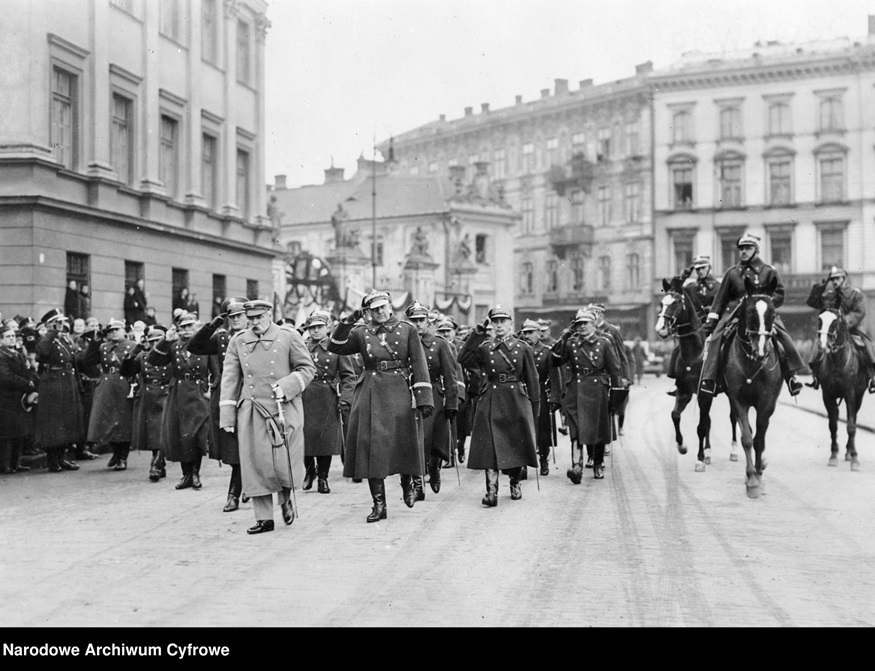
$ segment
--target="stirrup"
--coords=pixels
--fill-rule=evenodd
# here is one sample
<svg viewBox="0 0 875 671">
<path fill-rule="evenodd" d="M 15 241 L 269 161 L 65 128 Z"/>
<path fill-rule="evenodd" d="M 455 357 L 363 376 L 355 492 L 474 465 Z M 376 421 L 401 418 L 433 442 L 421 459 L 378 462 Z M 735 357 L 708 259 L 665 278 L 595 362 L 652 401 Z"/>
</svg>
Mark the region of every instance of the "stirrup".
<svg viewBox="0 0 875 671">
<path fill-rule="evenodd" d="M 868 390 L 869 393 L 875 394 L 875 378 L 871 378 L 869 381 Z"/>
<path fill-rule="evenodd" d="M 804 385 L 798 381 L 794 376 L 787 380 L 787 384 L 789 392 L 792 396 L 797 396 L 801 391 Z"/>
<path fill-rule="evenodd" d="M 807 386 L 815 390 L 819 389 L 819 385 L 820 387 L 819 381 L 817 377 L 813 377 L 811 382 L 809 383 L 804 383 L 806 387 Z M 872 385 L 870 381 L 870 392 L 872 389 Z"/>
</svg>

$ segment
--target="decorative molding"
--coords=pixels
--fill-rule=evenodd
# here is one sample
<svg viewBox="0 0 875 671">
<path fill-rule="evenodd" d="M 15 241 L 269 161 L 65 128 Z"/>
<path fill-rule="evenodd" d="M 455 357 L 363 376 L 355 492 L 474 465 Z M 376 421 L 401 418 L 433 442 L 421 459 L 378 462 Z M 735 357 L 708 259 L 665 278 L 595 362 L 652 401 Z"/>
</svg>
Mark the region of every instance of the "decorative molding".
<svg viewBox="0 0 875 671">
<path fill-rule="evenodd" d="M 262 43 L 265 41 L 268 30 L 272 27 L 272 24 L 265 14 L 267 13 L 258 13 L 255 17 L 255 22 L 256 40 Z"/>
<path fill-rule="evenodd" d="M 216 125 L 220 126 L 224 123 L 225 119 L 205 109 L 201 109 L 201 117 L 207 121 Z"/>
<path fill-rule="evenodd" d="M 89 51 L 78 46 L 64 39 L 53 33 L 48 33 L 47 35 L 48 41 L 51 45 L 60 48 L 79 59 L 84 59 L 90 55 Z"/>
<path fill-rule="evenodd" d="M 244 129 L 238 126 L 236 128 L 236 132 L 237 136 L 242 138 L 250 142 L 255 142 L 258 135 L 250 131 Z"/>
<path fill-rule="evenodd" d="M 188 101 L 178 96 L 163 88 L 159 88 L 159 97 L 162 99 L 180 107 L 185 107 Z"/>
<path fill-rule="evenodd" d="M 113 63 L 109 63 L 109 69 L 110 75 L 115 75 L 137 86 L 143 81 L 143 77 L 135 74 Z"/>
<path fill-rule="evenodd" d="M 224 0 L 224 16 L 227 18 L 236 18 L 240 13 L 240 0 Z"/>
</svg>

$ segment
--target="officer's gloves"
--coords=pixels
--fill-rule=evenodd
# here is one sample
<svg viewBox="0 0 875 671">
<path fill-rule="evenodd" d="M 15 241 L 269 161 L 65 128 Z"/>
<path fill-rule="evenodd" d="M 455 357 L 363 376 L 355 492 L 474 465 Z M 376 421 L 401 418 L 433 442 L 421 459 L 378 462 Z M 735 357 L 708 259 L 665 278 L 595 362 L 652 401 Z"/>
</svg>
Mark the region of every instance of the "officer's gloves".
<svg viewBox="0 0 875 671">
<path fill-rule="evenodd" d="M 705 334 L 710 336 L 714 331 L 716 327 L 717 320 L 712 318 L 708 318 L 702 327 Z"/>
</svg>

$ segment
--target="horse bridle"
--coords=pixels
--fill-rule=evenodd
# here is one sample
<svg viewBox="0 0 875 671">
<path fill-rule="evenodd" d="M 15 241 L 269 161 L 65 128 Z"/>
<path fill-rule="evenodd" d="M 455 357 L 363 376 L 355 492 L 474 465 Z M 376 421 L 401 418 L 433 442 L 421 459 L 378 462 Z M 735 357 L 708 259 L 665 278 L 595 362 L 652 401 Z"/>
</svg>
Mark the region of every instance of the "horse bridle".
<svg viewBox="0 0 875 671">
<path fill-rule="evenodd" d="M 827 341 L 826 351 L 832 354 L 837 352 L 845 345 L 845 340 L 839 341 L 839 332 L 840 334 L 839 322 L 843 319 L 840 311 L 834 308 L 830 308 L 822 312 L 830 312 L 837 316 L 835 320 L 834 319 L 835 328 L 829 327 L 826 333 L 826 343 Z M 824 335 L 822 329 L 818 329 L 818 336 Z"/>
<path fill-rule="evenodd" d="M 748 342 L 751 335 L 770 337 L 774 334 L 774 324 L 771 330 L 754 330 L 747 328 L 747 323 L 745 323 L 745 331 L 748 336 Z M 772 302 L 772 297 L 766 294 L 752 294 L 745 297 L 745 304 L 747 304 L 747 300 L 750 299 L 765 298 Z M 764 323 L 759 328 L 764 329 Z"/>
<path fill-rule="evenodd" d="M 690 334 L 679 335 L 677 332 L 680 327 L 686 326 L 690 326 L 693 322 L 677 323 L 678 314 L 687 309 L 686 303 L 686 299 L 683 292 L 670 291 L 669 294 L 678 298 L 681 307 L 670 318 L 666 313 L 666 306 L 664 304 L 656 318 L 662 318 L 670 335 L 681 337 L 689 336 Z"/>
</svg>

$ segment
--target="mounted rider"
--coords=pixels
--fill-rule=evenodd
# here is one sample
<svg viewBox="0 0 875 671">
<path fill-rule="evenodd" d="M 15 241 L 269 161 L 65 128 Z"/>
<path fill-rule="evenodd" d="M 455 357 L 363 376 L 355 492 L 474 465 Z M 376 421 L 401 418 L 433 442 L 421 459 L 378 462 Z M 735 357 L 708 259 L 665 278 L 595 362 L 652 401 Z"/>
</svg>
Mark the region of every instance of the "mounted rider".
<svg viewBox="0 0 875 671">
<path fill-rule="evenodd" d="M 710 336 L 706 342 L 700 387 L 700 391 L 717 395 L 717 381 L 722 375 L 720 356 L 724 333 L 731 322 L 735 322 L 738 307 L 745 295 L 745 279 L 749 279 L 755 287 L 764 289 L 774 280 L 775 288 L 771 298 L 776 309 L 784 303 L 784 286 L 776 269 L 762 261 L 758 254 L 760 238 L 749 233 L 744 233 L 735 244 L 739 250 L 741 261 L 726 272 L 703 327 L 704 332 Z M 796 378 L 796 374 L 804 365 L 790 336 L 777 314 L 774 321 L 773 335 L 778 345 L 778 350 L 782 371 L 791 395 L 798 395 L 803 385 Z"/>
<path fill-rule="evenodd" d="M 875 393 L 875 348 L 869 335 L 861 326 L 866 314 L 865 298 L 859 289 L 851 287 L 847 278 L 847 271 L 833 265 L 826 279 L 813 286 L 806 302 L 809 306 L 821 312 L 835 307 L 839 309 L 854 343 L 867 363 L 869 371 L 868 393 Z M 807 385 L 815 389 L 819 388 L 819 369 L 824 356 L 824 351 L 819 342 L 809 363 L 813 377 L 812 382 Z"/>
<path fill-rule="evenodd" d="M 713 303 L 720 286 L 720 281 L 715 278 L 712 273 L 710 256 L 704 255 L 697 255 L 690 267 L 684 270 L 681 275 L 685 287 L 689 288 L 698 298 L 698 304 L 695 306 L 701 321 L 704 322 Z M 681 347 L 677 346 L 672 350 L 667 376 L 675 379 L 675 370 Z M 666 393 L 671 396 L 675 396 L 677 391 L 676 387 Z M 688 282 L 694 270 L 697 278 Z"/>
</svg>

